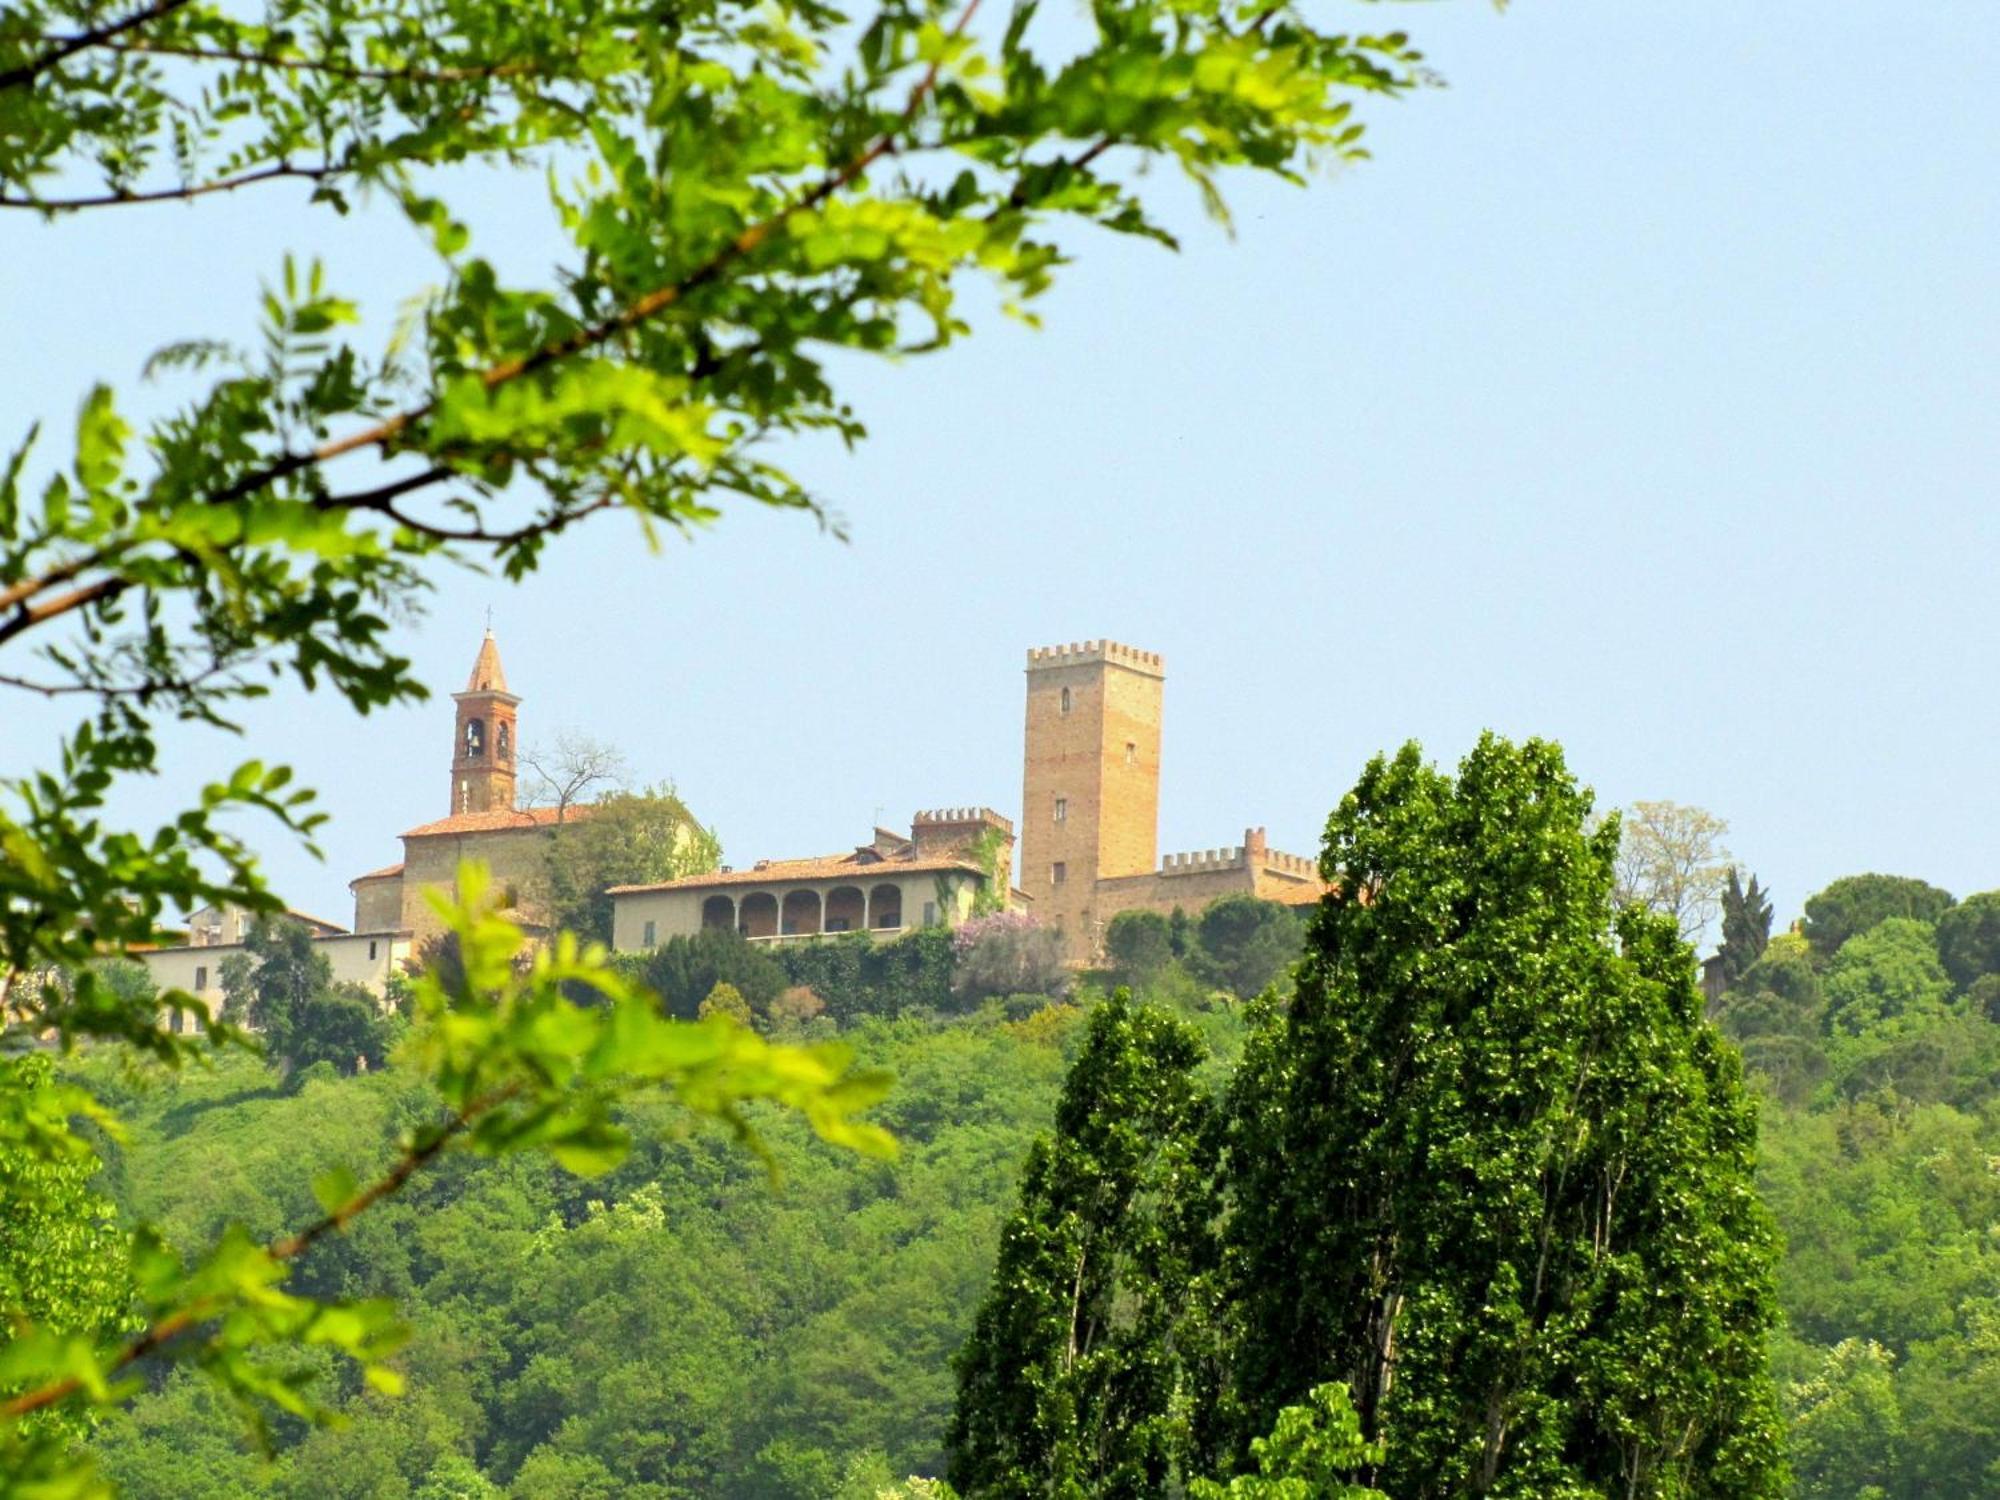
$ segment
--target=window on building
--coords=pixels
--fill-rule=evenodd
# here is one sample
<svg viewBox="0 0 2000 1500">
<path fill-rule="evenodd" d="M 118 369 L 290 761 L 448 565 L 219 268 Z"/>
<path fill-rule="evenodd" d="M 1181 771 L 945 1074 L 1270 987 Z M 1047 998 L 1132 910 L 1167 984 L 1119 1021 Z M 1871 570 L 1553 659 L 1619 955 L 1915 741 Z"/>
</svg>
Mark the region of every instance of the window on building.
<svg viewBox="0 0 2000 1500">
<path fill-rule="evenodd" d="M 648 920 L 643 924 L 642 937 L 642 945 L 649 949 L 656 945 L 656 921 Z"/>
<path fill-rule="evenodd" d="M 371 962 L 377 959 L 377 941 L 371 940 L 368 946 L 368 957 Z"/>
<path fill-rule="evenodd" d="M 827 917 L 824 929 L 828 932 L 845 932 L 850 930 L 850 919 L 843 916 Z"/>
<path fill-rule="evenodd" d="M 197 966 L 195 970 L 193 989 L 198 993 L 207 988 L 207 966 Z"/>
<path fill-rule="evenodd" d="M 498 726 L 496 739 L 498 760 L 505 761 L 511 759 L 510 736 L 508 725 L 503 722 Z"/>
<path fill-rule="evenodd" d="M 1055 797 L 1054 802 L 1054 822 L 1066 822 L 1067 799 L 1063 797 Z"/>
<path fill-rule="evenodd" d="M 1125 745 L 1125 764 L 1132 765 L 1136 762 L 1136 743 L 1128 741 Z"/>
<path fill-rule="evenodd" d="M 1066 880 L 1066 863 L 1058 861 L 1052 865 L 1052 884 L 1062 885 Z"/>
<path fill-rule="evenodd" d="M 925 926 L 934 926 L 937 922 L 937 904 L 933 901 L 926 901 L 923 907 L 923 921 Z"/>
<path fill-rule="evenodd" d="M 467 722 L 465 726 L 464 751 L 466 759 L 477 759 L 482 756 L 484 748 L 484 725 L 482 721 L 475 719 Z"/>
<path fill-rule="evenodd" d="M 1070 688 L 1064 686 L 1060 693 L 1060 713 L 1067 716 L 1072 710 L 1072 693 Z"/>
</svg>

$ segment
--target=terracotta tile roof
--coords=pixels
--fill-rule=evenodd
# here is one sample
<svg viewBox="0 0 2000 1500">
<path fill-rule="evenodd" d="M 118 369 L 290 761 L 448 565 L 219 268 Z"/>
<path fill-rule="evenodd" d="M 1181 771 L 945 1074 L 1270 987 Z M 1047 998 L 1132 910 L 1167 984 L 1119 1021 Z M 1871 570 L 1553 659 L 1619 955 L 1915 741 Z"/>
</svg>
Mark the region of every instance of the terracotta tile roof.
<svg viewBox="0 0 2000 1500">
<path fill-rule="evenodd" d="M 899 875 L 959 871 L 981 875 L 986 872 L 978 863 L 962 855 L 864 860 L 852 853 L 815 858 L 765 861 L 759 867 L 688 877 L 671 881 L 610 887 L 609 895 L 694 890 L 803 881 L 848 879 L 860 882 Z"/>
<path fill-rule="evenodd" d="M 405 838 L 469 834 L 544 827 L 557 823 L 558 810 L 552 807 L 533 808 L 458 814 L 405 831 L 400 837 Z M 569 807 L 567 815 L 571 820 L 588 816 L 590 809 L 586 804 Z"/>
<path fill-rule="evenodd" d="M 321 929 L 325 935 L 340 936 L 350 935 L 349 929 L 339 924 L 320 919 L 297 909 L 287 908 L 284 915 L 311 927 Z"/>
<path fill-rule="evenodd" d="M 401 876 L 405 867 L 403 862 L 398 862 L 392 865 L 375 870 L 356 877 L 348 883 L 350 887 L 364 882 Z"/>
</svg>

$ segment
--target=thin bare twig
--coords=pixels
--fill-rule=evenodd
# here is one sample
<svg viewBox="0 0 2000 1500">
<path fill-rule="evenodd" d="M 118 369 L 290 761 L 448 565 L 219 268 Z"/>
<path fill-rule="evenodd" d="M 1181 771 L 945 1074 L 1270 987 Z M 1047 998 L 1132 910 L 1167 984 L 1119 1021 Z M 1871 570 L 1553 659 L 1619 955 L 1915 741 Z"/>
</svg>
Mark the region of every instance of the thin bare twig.
<svg viewBox="0 0 2000 1500">
<path fill-rule="evenodd" d="M 303 166 L 282 163 L 213 182 L 176 188 L 157 189 L 134 192 L 121 190 L 93 196 L 62 199 L 46 199 L 0 194 L 0 207 L 49 211 L 63 211 L 95 207 L 136 205 L 172 201 L 185 201 L 217 193 L 229 192 L 261 182 L 291 178 L 321 181 L 340 174 L 344 169 L 331 165 Z"/>
</svg>

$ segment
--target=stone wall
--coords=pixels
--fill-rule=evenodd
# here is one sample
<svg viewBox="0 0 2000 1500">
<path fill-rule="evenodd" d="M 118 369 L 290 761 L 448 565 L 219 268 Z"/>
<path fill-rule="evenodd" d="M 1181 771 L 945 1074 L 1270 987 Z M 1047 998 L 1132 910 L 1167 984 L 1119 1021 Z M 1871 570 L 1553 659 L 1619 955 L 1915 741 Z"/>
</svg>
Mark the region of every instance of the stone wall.
<svg viewBox="0 0 2000 1500">
<path fill-rule="evenodd" d="M 403 925 L 403 893 L 402 880 L 399 874 L 356 881 L 352 885 L 354 896 L 354 929 L 361 932 L 397 929 Z"/>
<path fill-rule="evenodd" d="M 380 931 L 315 939 L 314 948 L 330 960 L 334 982 L 358 983 L 380 997 L 388 979 L 397 974 L 412 951 L 408 933 Z M 156 986 L 188 992 L 218 1011 L 223 1000 L 220 978 L 221 964 L 232 955 L 246 951 L 240 942 L 149 950 L 133 955 L 144 962 Z"/>
<path fill-rule="evenodd" d="M 531 911 L 545 879 L 549 830 L 541 826 L 405 838 L 405 865 L 400 885 L 400 926 L 412 932 L 418 944 L 441 931 L 442 926 L 423 893 L 429 888 L 456 895 L 456 870 L 460 860 L 475 859 L 488 864 L 494 888 L 505 904 L 516 904 Z M 505 899 L 511 889 L 514 903 L 507 903 Z"/>
<path fill-rule="evenodd" d="M 1119 912 L 1144 909 L 1169 916 L 1177 907 L 1192 918 L 1213 901 L 1232 895 L 1250 895 L 1265 899 L 1291 901 L 1307 890 L 1316 894 L 1324 888 L 1314 859 L 1269 849 L 1262 828 L 1247 830 L 1244 845 L 1164 855 L 1157 871 L 1099 881 L 1095 894 L 1096 921 L 1087 946 L 1077 954 L 1078 961 L 1091 962 L 1101 956 L 1103 931 Z"/>
</svg>

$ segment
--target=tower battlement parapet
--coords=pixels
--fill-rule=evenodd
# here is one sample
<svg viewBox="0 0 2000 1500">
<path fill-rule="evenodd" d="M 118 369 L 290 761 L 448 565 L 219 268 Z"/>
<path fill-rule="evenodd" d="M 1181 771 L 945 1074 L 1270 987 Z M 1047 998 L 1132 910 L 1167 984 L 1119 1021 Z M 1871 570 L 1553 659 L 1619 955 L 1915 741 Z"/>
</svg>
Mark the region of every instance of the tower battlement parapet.
<svg viewBox="0 0 2000 1500">
<path fill-rule="evenodd" d="M 1319 870 L 1318 861 L 1312 858 L 1269 849 L 1263 856 L 1262 862 L 1268 868 L 1318 879 Z"/>
<path fill-rule="evenodd" d="M 940 856 L 949 853 L 966 854 L 990 838 L 996 836 L 1010 866 L 1014 835 L 1014 823 L 985 806 L 965 806 L 918 811 L 912 818 L 911 839 L 920 857 Z"/>
<path fill-rule="evenodd" d="M 1031 671 L 1104 663 L 1114 664 L 1156 676 L 1164 676 L 1163 655 L 1105 639 L 1029 649 L 1027 656 L 1027 671 Z"/>
<path fill-rule="evenodd" d="M 1161 876 L 1177 876 L 1244 868 L 1250 866 L 1313 878 L 1318 874 L 1317 862 L 1309 858 L 1266 848 L 1231 846 L 1221 848 L 1171 853 L 1162 856 L 1158 872 Z"/>
<path fill-rule="evenodd" d="M 1240 868 L 1246 863 L 1244 847 L 1234 846 L 1208 850 L 1172 853 L 1163 856 L 1158 873 L 1163 876 L 1178 876 Z"/>
<path fill-rule="evenodd" d="M 992 827 L 1010 836 L 1015 829 L 1012 821 L 987 806 L 944 808 L 915 812 L 912 821 L 913 829 L 971 826 Z"/>
</svg>

